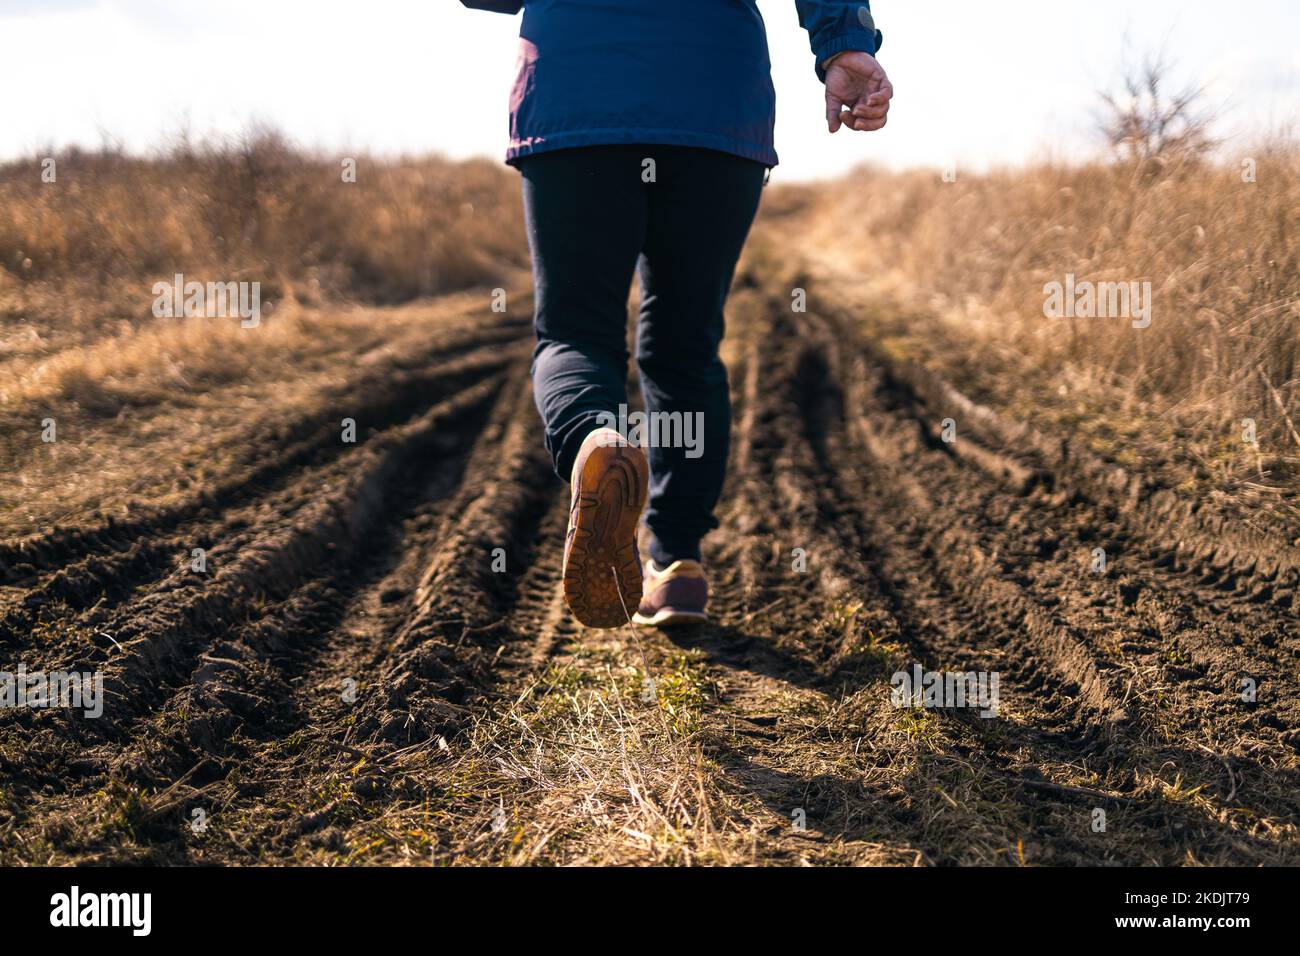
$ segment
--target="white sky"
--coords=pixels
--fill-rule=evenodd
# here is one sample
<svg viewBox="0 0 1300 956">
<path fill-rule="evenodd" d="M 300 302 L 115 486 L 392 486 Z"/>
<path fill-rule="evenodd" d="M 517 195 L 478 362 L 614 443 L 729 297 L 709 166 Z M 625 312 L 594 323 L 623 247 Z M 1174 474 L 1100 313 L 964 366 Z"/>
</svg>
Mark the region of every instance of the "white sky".
<svg viewBox="0 0 1300 956">
<path fill-rule="evenodd" d="M 105 133 L 134 150 L 146 150 L 187 121 L 194 134 L 237 133 L 253 119 L 271 123 L 302 144 L 344 153 L 363 148 L 382 153 L 438 151 L 454 156 L 503 154 L 519 18 L 468 10 L 450 0 L 0 0 L 0 158 L 31 154 L 49 145 L 98 145 Z M 889 126 L 883 133 L 828 135 L 805 32 L 797 24 L 793 0 L 760 0 L 769 35 L 778 100 L 777 147 L 782 159 L 780 180 L 835 175 L 866 159 L 896 167 L 1019 163 L 1046 151 L 1068 158 L 1091 150 L 1095 90 L 1113 81 L 1125 36 L 1138 52 L 1166 47 L 1179 64 L 1178 77 L 1207 84 L 1214 104 L 1226 107 L 1221 131 L 1246 135 L 1300 120 L 1300 3 L 1295 0 L 897 0 L 873 0 L 876 21 L 887 37 L 881 58 L 897 89 Z"/>
</svg>

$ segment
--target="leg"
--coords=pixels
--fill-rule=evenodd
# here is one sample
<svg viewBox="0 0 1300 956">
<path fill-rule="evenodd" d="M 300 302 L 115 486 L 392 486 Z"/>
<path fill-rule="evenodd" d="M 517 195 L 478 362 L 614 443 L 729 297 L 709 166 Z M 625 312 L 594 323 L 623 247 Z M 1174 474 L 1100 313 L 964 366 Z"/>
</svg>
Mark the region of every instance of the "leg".
<svg viewBox="0 0 1300 956">
<path fill-rule="evenodd" d="M 618 145 L 549 152 L 520 162 L 526 219 L 534 266 L 536 345 L 532 370 L 535 400 L 545 426 L 546 444 L 560 478 L 571 481 L 570 508 L 562 568 L 563 596 L 577 619 L 589 627 L 613 627 L 624 623 L 642 597 L 641 570 L 636 548 L 636 528 L 647 497 L 648 467 L 644 453 L 610 429 L 598 427 L 626 401 L 628 290 L 645 234 L 647 196 L 639 165 L 643 150 Z"/>
<path fill-rule="evenodd" d="M 652 534 L 651 555 L 659 565 L 680 559 L 699 559 L 699 541 L 718 524 L 712 513 L 721 493 L 729 448 L 730 406 L 727 372 L 717 352 L 724 332 L 724 306 L 737 261 L 758 206 L 765 169 L 758 163 L 719 152 L 688 148 L 642 147 L 657 160 L 657 182 L 650 184 L 647 235 L 639 268 L 641 291 L 637 360 L 646 407 L 648 412 L 679 412 L 704 425 L 699 447 L 650 447 L 651 487 L 646 522 Z"/>
<path fill-rule="evenodd" d="M 617 413 L 619 405 L 626 402 L 628 290 L 645 234 L 647 185 L 641 180 L 640 157 L 645 150 L 616 146 L 557 150 L 520 161 L 526 222 L 534 271 L 536 344 L 532 368 L 535 401 L 545 426 L 545 442 L 561 480 L 568 481 L 579 448 L 601 413 Z"/>
</svg>

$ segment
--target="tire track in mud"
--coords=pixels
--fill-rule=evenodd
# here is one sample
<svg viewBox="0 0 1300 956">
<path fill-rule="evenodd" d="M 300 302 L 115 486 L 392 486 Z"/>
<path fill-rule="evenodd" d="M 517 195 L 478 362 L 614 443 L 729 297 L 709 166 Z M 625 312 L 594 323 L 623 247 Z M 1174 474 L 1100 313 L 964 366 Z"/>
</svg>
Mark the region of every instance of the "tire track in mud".
<svg viewBox="0 0 1300 956">
<path fill-rule="evenodd" d="M 389 812 L 394 804 L 428 802 L 428 770 L 471 714 L 493 691 L 503 650 L 532 636 L 496 626 L 535 570 L 530 545 L 556 485 L 536 481 L 541 458 L 527 432 L 531 402 L 524 365 L 515 367 L 518 374 L 501 393 L 487 422 L 468 439 L 468 455 L 453 474 L 443 475 L 428 505 L 416 508 L 407 526 L 384 546 L 391 569 L 376 573 L 345 602 L 340 619 L 324 637 L 325 647 L 309 668 L 299 661 L 290 679 L 293 719 L 274 729 L 240 767 L 238 779 L 224 781 L 213 796 L 226 849 L 249 844 L 270 861 L 317 852 L 356 854 L 366 849 L 348 833 Z M 350 680 L 355 684 L 353 701 L 340 694 Z M 292 805 L 299 792 L 308 798 L 306 809 Z M 494 564 L 496 547 L 503 549 L 505 566 Z"/>
<path fill-rule="evenodd" d="M 209 542 L 237 539 L 241 529 L 255 526 L 256 519 L 230 521 L 230 513 L 255 512 L 262 501 L 283 501 L 282 508 L 296 507 L 295 499 L 304 499 L 302 473 L 323 472 L 351 450 L 341 439 L 341 422 L 334 409 L 318 408 L 290 425 L 302 430 L 309 424 L 314 430 L 307 439 L 289 444 L 283 457 L 260 463 L 241 477 L 224 482 L 214 494 L 165 509 L 146 518 L 108 525 L 103 533 L 76 542 L 97 551 L 43 575 L 25 564 L 37 582 L 26 590 L 22 602 L 0 613 L 0 645 L 22 646 L 22 634 L 30 635 L 38 622 L 47 631 L 60 619 L 92 608 L 105 601 L 116 601 L 170 574 L 188 560 L 194 547 L 208 548 Z M 411 387 L 426 392 L 425 405 L 445 394 L 453 395 L 486 376 L 499 381 L 507 360 L 496 354 L 485 354 L 433 366 L 442 376 L 412 385 L 404 380 L 398 394 L 409 396 Z M 409 417 L 384 404 L 373 404 L 363 391 L 357 406 L 345 405 L 347 416 L 357 418 L 359 428 L 381 430 Z M 259 438 L 256 447 L 277 446 L 276 439 Z M 73 544 L 57 531 L 58 548 Z"/>
<path fill-rule="evenodd" d="M 94 577 L 94 567 L 78 567 L 92 556 L 108 554 L 105 564 L 130 562 L 129 552 L 142 538 L 173 528 L 212 510 L 219 510 L 272 491 L 304 469 L 327 461 L 344 451 L 335 412 L 346 412 L 363 427 L 379 429 L 403 421 L 441 397 L 451 395 L 490 372 L 502 370 L 509 361 L 507 346 L 524 336 L 527 329 L 515 320 L 465 334 L 446 336 L 431 335 L 429 347 L 413 356 L 398 352 L 382 356 L 378 362 L 364 364 L 339 395 L 322 396 L 314 406 L 302 409 L 275 410 L 249 425 L 226 473 L 213 487 L 196 489 L 194 497 L 158 507 L 138 507 L 131 521 L 108 519 L 90 526 L 56 527 L 48 532 L 13 542 L 0 542 L 0 583 L 29 583 L 43 572 L 55 569 L 66 582 L 52 587 L 55 592 L 75 594 L 93 585 L 77 585 L 75 574 Z"/>
<path fill-rule="evenodd" d="M 105 718 L 86 722 L 54 710 L 16 710 L 0 714 L 0 768 L 17 786 L 0 788 L 10 820 L 0 811 L 0 831 L 33 834 L 37 846 L 57 847 L 71 820 L 99 820 L 127 858 L 140 826 L 151 841 L 161 819 L 168 839 L 147 851 L 165 856 L 183 844 L 180 822 L 169 803 L 180 793 L 239 777 L 259 735 L 304 734 L 299 715 L 312 713 L 287 684 L 358 661 L 357 653 L 339 636 L 357 631 L 350 614 L 389 620 L 394 631 L 401 626 L 408 600 L 388 578 L 418 575 L 442 529 L 436 522 L 449 502 L 481 497 L 484 477 L 496 477 L 503 490 L 491 502 L 506 506 L 506 488 L 531 466 L 520 453 L 527 369 L 526 325 L 496 325 L 435 352 L 443 361 L 404 357 L 379 372 L 368 371 L 326 408 L 298 412 L 307 445 L 274 443 L 257 468 L 265 483 L 228 482 L 231 494 L 183 504 L 154 525 L 162 537 L 133 540 L 125 554 L 90 555 L 74 564 L 88 595 L 67 586 L 70 569 L 57 567 L 28 592 L 22 611 L 5 619 L 13 651 L 30 670 L 98 670 L 105 675 Z M 127 538 L 54 534 L 55 546 L 34 545 L 46 557 L 62 548 L 111 551 Z M 504 467 L 492 466 L 501 443 L 466 464 L 484 429 L 500 437 L 504 421 L 516 432 Z M 360 445 L 344 446 L 333 422 L 341 413 L 358 417 Z M 193 545 L 207 548 L 207 574 L 194 573 L 182 560 Z M 454 699 L 455 686 L 440 686 L 429 701 Z M 526 493 L 515 500 L 521 515 L 532 501 Z M 388 647 L 371 655 L 387 667 Z M 310 432 L 324 418 L 328 428 Z"/>
<path fill-rule="evenodd" d="M 753 517 L 771 499 L 784 511 L 783 542 L 767 560 L 768 575 L 795 542 L 818 541 L 822 568 L 803 595 L 835 616 L 847 593 L 888 616 L 852 620 L 824 647 L 805 641 L 803 660 L 733 633 L 702 641 L 731 667 L 742 664 L 767 676 L 785 669 L 784 682 L 844 694 L 843 676 L 865 644 L 898 642 L 927 668 L 999 671 L 1013 719 L 988 721 L 945 710 L 945 729 L 954 733 L 949 761 L 976 769 L 986 800 L 1015 810 L 1001 829 L 1034 840 L 1032 858 L 1075 862 L 1177 862 L 1208 857 L 1234 862 L 1278 860 L 1294 853 L 1294 759 L 1287 744 L 1267 728 L 1288 726 L 1289 689 L 1249 712 L 1232 704 L 1231 686 L 1196 687 L 1197 698 L 1174 716 L 1168 709 L 1167 672 L 1132 667 L 1124 658 L 1136 651 L 1152 654 L 1168 636 L 1171 610 L 1191 606 L 1237 646 L 1251 648 L 1250 628 L 1224 608 L 1222 595 L 1183 594 L 1183 582 L 1146 567 L 1151 582 L 1086 575 L 1086 532 L 1115 524 L 1083 507 L 1066 516 L 1059 500 L 1026 498 L 1025 467 L 1013 461 L 996 470 L 1019 486 L 1009 491 L 931 438 L 929 424 L 947 415 L 919 406 L 850 328 L 820 316 L 786 315 L 787 302 L 764 304 L 768 342 L 751 349 L 745 363 L 737 504 L 730 514 L 741 540 L 771 531 Z M 856 780 L 778 772 L 778 760 L 758 770 L 749 756 L 736 763 L 740 774 L 764 780 L 768 800 L 788 814 L 810 787 L 848 807 L 857 802 L 865 827 L 846 810 L 828 828 L 840 837 L 887 834 L 892 826 Z M 1169 765 L 1205 786 L 1222 781 L 1222 807 L 1188 809 L 1150 784 Z M 786 572 L 764 585 L 754 546 L 742 547 L 730 590 L 771 594 L 797 577 Z M 936 828 L 939 838 L 904 844 L 920 860 L 960 862 L 970 843 Z M 1240 755 L 1181 746 L 1177 736 L 1216 722 Z M 1125 838 L 1100 839 L 1088 829 L 1088 812 L 1102 806 L 1129 830 Z M 1163 695 L 1156 708 L 1134 703 L 1142 693 Z M 1267 679 L 1285 688 L 1294 678 L 1273 669 Z M 1157 612 L 1135 615 L 1146 601 L 1164 610 L 1163 629 Z M 891 830 L 906 836 L 911 816 L 906 811 Z M 1023 843 L 1003 847 L 1010 859 L 1024 859 Z M 766 407 L 751 407 L 762 380 Z M 1213 647 L 1209 630 L 1200 633 L 1198 647 Z M 773 801 L 774 780 L 783 781 L 784 796 Z M 1255 816 L 1270 817 L 1270 826 L 1253 827 Z M 801 343 L 797 349 L 773 347 L 770 342 Z M 1274 842 L 1280 829 L 1290 850 Z M 877 704 L 889 687 L 874 689 Z"/>
<path fill-rule="evenodd" d="M 500 378 L 490 378 L 406 424 L 377 437 L 327 475 L 311 475 L 294 497 L 262 503 L 260 516 L 232 515 L 228 537 L 211 547 L 209 579 L 180 569 L 152 586 L 142 596 L 108 612 L 99 632 L 112 638 L 111 646 L 80 646 L 76 633 L 28 669 L 99 670 L 104 674 L 105 716 L 97 721 L 78 721 L 56 711 L 15 710 L 5 724 L 2 751 L 8 769 L 31 772 L 51 788 L 76 775 L 68 763 L 107 769 L 116 786 L 145 788 L 178 778 L 195 767 L 164 748 L 164 765 L 151 769 L 138 758 L 170 742 L 201 759 L 208 750 L 221 757 L 225 734 L 270 720 L 284 702 L 268 660 L 291 648 L 303 654 L 331 623 L 372 551 L 369 538 L 382 534 L 392 514 L 383 497 L 415 455 L 437 451 L 437 436 L 480 409 L 500 389 Z M 105 756 L 97 765 L 76 752 L 89 745 Z M 121 798 L 129 810 L 136 801 L 130 790 Z M 53 731 L 61 723 L 70 737 Z"/>
<path fill-rule="evenodd" d="M 731 312 L 736 423 L 731 475 L 706 557 L 713 570 L 716 620 L 696 632 L 641 632 L 652 651 L 698 651 L 712 686 L 697 735 L 725 808 L 714 829 L 745 834 L 748 861 L 786 863 L 1271 863 L 1297 860 L 1296 616 L 1286 548 L 1227 530 L 1214 550 L 1201 540 L 1223 525 L 1162 500 L 1156 514 L 1143 510 L 1143 492 L 1001 422 L 934 380 L 890 364 L 843 314 L 794 312 L 772 284 L 742 279 Z M 359 372 L 345 393 L 276 421 L 250 422 L 248 454 L 212 492 L 93 529 L 65 529 L 0 547 L 5 582 L 22 596 L 0 616 L 0 648 L 37 666 L 103 670 L 111 696 L 102 722 L 31 709 L 0 714 L 0 844 L 14 861 L 359 862 L 376 845 L 475 858 L 474 845 L 453 846 L 439 806 L 473 806 L 452 757 L 477 718 L 527 696 L 568 652 L 598 638 L 576 625 L 563 604 L 559 571 L 568 494 L 551 473 L 530 395 L 524 325 L 506 321 Z M 921 712 L 891 706 L 890 676 L 915 662 L 927 669 L 999 673 L 999 714 L 988 720 L 963 707 Z M 340 409 L 356 417 L 364 439 L 351 448 L 336 444 Z M 210 571 L 199 577 L 180 562 L 191 547 L 207 547 Z M 1091 548 L 1106 547 L 1110 571 L 1089 573 Z M 1260 688 L 1254 705 L 1238 698 L 1243 674 Z M 958 442 L 943 442 L 938 423 L 956 418 Z M 1105 834 L 1091 829 L 1096 808 L 1109 817 Z M 1187 547 L 1169 530 L 1192 522 Z"/>
<path fill-rule="evenodd" d="M 558 558 L 533 561 L 538 534 L 562 536 L 567 510 L 536 435 L 525 357 L 519 357 L 506 380 L 494 375 L 358 451 L 377 464 L 349 463 L 337 473 L 349 481 L 343 499 L 362 486 L 396 497 L 394 506 L 370 503 L 362 514 L 309 503 L 289 522 L 290 532 L 323 539 L 327 551 L 345 543 L 356 553 L 301 564 L 286 587 L 250 586 L 247 573 L 234 576 L 249 607 L 185 618 L 194 627 L 176 628 L 166 638 L 193 642 L 207 632 L 209 642 L 145 647 L 147 654 L 105 666 L 112 680 L 165 660 L 172 680 L 133 690 L 134 718 L 120 713 L 100 757 L 72 757 L 55 746 L 29 753 L 31 763 L 46 764 L 45 786 L 66 792 L 44 796 L 44 811 L 10 824 L 50 844 L 68 819 L 96 820 L 88 846 L 114 844 L 106 859 L 289 859 L 313 852 L 356 852 L 343 835 L 396 802 L 427 800 L 428 764 L 497 683 L 500 660 L 518 655 L 523 667 L 543 660 L 570 623 L 557 615 Z M 431 441 L 445 454 L 433 466 L 393 477 L 393 472 Z M 193 832 L 187 815 L 198 808 L 213 822 L 210 831 Z M 346 542 L 331 539 L 324 529 L 334 519 L 346 523 Z M 85 786 L 64 787 L 75 761 L 86 778 Z M 492 398 L 490 414 L 454 416 L 451 408 L 479 409 Z M 230 625 L 229 633 L 207 630 L 198 622 Z M 137 601 L 121 612 L 129 620 L 142 613 Z M 194 601 L 221 600 L 200 587 Z M 293 545 L 269 549 L 297 558 Z M 159 705 L 143 709 L 141 691 Z M 385 462 L 386 444 L 400 460 Z M 534 627 L 549 619 L 551 632 Z"/>
</svg>

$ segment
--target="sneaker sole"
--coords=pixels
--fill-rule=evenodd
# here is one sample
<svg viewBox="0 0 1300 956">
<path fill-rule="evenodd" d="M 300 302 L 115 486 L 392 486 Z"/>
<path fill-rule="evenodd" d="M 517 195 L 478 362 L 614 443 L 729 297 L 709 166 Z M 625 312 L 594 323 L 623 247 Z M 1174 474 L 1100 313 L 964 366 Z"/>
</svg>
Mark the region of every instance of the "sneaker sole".
<svg viewBox="0 0 1300 956">
<path fill-rule="evenodd" d="M 683 611 L 666 608 L 658 610 L 653 616 L 647 616 L 638 612 L 633 617 L 633 621 L 639 625 L 657 627 L 686 626 L 696 626 L 708 621 L 708 616 L 706 612 Z"/>
<path fill-rule="evenodd" d="M 584 462 L 574 490 L 563 575 L 564 599 L 579 622 L 588 627 L 611 628 L 625 624 L 642 599 L 642 578 L 636 547 L 636 531 L 648 494 L 649 470 L 646 457 L 640 449 L 621 445 L 595 447 Z"/>
</svg>

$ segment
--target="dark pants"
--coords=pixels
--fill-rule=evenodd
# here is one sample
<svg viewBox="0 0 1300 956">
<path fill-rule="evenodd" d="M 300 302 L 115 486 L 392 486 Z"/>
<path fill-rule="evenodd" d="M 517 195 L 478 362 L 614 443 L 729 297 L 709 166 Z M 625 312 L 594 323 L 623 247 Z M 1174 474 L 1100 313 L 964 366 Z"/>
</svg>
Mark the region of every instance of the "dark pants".
<svg viewBox="0 0 1300 956">
<path fill-rule="evenodd" d="M 717 352 L 724 333 L 724 306 L 733 273 L 759 202 L 765 171 L 761 164 L 718 151 L 671 146 L 623 145 L 564 149 L 519 159 L 536 294 L 535 328 L 537 339 L 532 370 L 535 400 L 545 426 L 545 442 L 561 478 L 567 481 L 583 438 L 627 403 L 627 293 L 635 270 L 642 286 L 635 354 L 647 413 L 683 413 L 676 420 L 703 423 L 702 440 L 696 450 L 663 438 L 647 447 L 652 480 L 646 522 L 654 537 L 650 552 L 657 562 L 699 557 L 699 541 L 717 522 L 713 514 L 724 480 L 730 433 L 730 407 L 727 371 Z"/>
</svg>

